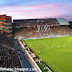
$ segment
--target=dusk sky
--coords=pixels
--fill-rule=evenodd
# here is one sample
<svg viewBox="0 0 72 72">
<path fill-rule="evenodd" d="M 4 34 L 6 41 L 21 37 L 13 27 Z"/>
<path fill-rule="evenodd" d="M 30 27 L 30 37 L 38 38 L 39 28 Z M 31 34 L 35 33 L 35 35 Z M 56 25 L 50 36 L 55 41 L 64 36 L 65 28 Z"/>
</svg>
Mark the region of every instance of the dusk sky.
<svg viewBox="0 0 72 72">
<path fill-rule="evenodd" d="M 0 15 L 3 14 L 7 14 L 8 16 L 12 16 L 12 19 L 26 19 L 41 18 L 56 18 L 54 17 L 59 18 L 64 18 L 68 20 L 72 20 L 72 0 L 0 0 Z"/>
</svg>

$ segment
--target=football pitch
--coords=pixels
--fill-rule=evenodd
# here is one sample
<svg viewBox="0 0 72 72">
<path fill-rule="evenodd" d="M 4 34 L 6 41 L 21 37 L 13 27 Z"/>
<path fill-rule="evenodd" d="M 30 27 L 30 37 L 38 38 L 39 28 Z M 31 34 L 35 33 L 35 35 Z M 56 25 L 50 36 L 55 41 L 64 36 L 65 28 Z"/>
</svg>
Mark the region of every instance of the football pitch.
<svg viewBox="0 0 72 72">
<path fill-rule="evenodd" d="M 34 53 L 36 54 L 34 55 L 36 55 L 41 59 L 42 59 L 43 62 L 48 66 L 55 72 L 72 72 L 72 36 L 65 36 L 67 37 L 62 37 L 48 38 L 37 39 L 25 40 L 26 43 L 28 47 L 32 48 Z M 40 50 L 40 55 L 39 53 Z"/>
</svg>

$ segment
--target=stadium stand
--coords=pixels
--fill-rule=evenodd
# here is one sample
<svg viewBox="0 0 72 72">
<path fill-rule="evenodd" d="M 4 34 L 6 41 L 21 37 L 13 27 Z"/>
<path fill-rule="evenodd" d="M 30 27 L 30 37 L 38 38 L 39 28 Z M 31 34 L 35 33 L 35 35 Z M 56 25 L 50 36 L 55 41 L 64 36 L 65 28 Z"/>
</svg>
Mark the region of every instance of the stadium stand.
<svg viewBox="0 0 72 72">
<path fill-rule="evenodd" d="M 72 31 L 72 29 L 69 28 L 69 26 L 57 26 L 52 28 L 52 33 L 54 33 L 56 35 L 70 35 Z"/>
<path fill-rule="evenodd" d="M 17 56 L 16 51 L 14 47 L 14 43 L 13 39 L 11 39 L 6 36 L 0 35 L 0 67 L 1 67 L 5 68 L 3 67 L 8 68 L 20 67 L 19 62 Z"/>
<path fill-rule="evenodd" d="M 41 36 L 45 37 L 54 35 L 58 36 L 56 35 L 70 35 L 72 33 L 72 29 L 69 28 L 69 26 L 55 26 L 57 27 L 52 27 L 51 30 L 51 32 L 48 32 L 38 33 L 36 28 L 34 29 L 24 28 L 23 30 L 23 28 L 15 30 L 15 37 L 20 36 L 22 36 L 24 38 L 32 38 L 43 37 Z"/>
<path fill-rule="evenodd" d="M 0 43 L 11 47 L 14 47 L 14 40 L 11 38 L 10 38 L 5 35 L 5 36 L 0 34 Z"/>
<path fill-rule="evenodd" d="M 52 35 L 54 36 L 55 35 L 57 36 L 57 35 L 71 35 L 72 34 L 72 29 L 70 29 L 70 27 L 69 27 L 70 23 L 66 20 L 64 18 L 48 18 L 48 19 L 23 19 L 23 20 L 15 20 L 13 21 L 14 23 L 13 23 L 13 26 L 14 26 L 14 37 L 17 37 L 17 36 L 22 36 L 23 38 L 36 38 L 36 37 L 46 37 L 46 36 L 52 36 Z M 45 32 L 40 31 L 38 32 L 37 25 L 41 26 L 43 29 L 45 25 L 47 26 L 48 25 L 50 26 L 50 30 L 49 31 L 45 31 Z M 42 30 L 41 28 L 40 29 Z M 42 26 L 43 26 L 43 27 Z"/>
<path fill-rule="evenodd" d="M 57 20 L 55 19 L 57 18 L 50 18 L 48 19 L 29 19 L 17 20 L 13 20 L 14 23 L 13 24 L 14 28 L 15 27 L 19 26 L 24 27 L 22 26 L 27 27 L 32 26 L 33 27 L 37 25 L 38 24 L 42 25 L 42 23 L 45 24 L 52 25 L 56 24 L 54 25 L 59 24 Z"/>
</svg>

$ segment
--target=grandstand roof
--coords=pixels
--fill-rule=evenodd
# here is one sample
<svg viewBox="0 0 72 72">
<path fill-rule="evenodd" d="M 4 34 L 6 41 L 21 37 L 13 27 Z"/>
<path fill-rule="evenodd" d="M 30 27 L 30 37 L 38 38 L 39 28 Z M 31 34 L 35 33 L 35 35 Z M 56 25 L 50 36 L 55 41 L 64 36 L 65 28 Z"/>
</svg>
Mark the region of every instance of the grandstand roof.
<svg viewBox="0 0 72 72">
<path fill-rule="evenodd" d="M 61 25 L 70 25 L 68 21 L 66 19 L 62 18 L 56 18 L 56 19 L 59 23 Z"/>
</svg>

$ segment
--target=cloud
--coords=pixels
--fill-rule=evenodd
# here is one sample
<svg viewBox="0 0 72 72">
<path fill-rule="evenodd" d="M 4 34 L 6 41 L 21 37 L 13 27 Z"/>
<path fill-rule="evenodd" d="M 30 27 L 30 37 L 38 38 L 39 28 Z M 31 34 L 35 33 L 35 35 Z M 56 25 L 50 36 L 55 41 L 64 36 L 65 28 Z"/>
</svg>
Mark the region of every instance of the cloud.
<svg viewBox="0 0 72 72">
<path fill-rule="evenodd" d="M 71 15 L 72 13 L 72 7 L 66 5 L 60 4 L 49 4 L 45 3 L 47 4 L 37 4 L 33 5 L 21 6 L 6 6 L 0 7 L 0 14 L 5 14 L 13 16 L 11 17 L 15 19 L 16 18 L 25 18 L 23 19 L 28 18 L 37 18 L 35 17 L 39 18 L 50 17 L 62 17 L 60 16 L 67 18 L 68 19 L 70 17 L 70 20 L 72 18 L 72 17 L 71 17 L 69 16 L 64 17 L 66 16 L 64 15 Z"/>
</svg>

